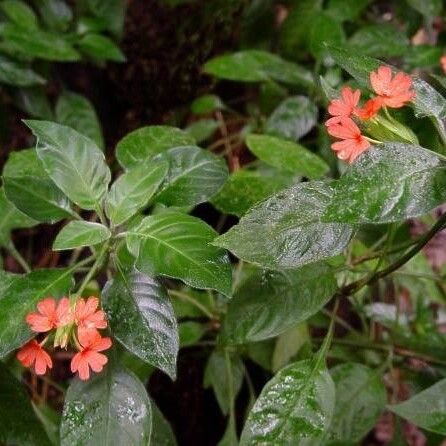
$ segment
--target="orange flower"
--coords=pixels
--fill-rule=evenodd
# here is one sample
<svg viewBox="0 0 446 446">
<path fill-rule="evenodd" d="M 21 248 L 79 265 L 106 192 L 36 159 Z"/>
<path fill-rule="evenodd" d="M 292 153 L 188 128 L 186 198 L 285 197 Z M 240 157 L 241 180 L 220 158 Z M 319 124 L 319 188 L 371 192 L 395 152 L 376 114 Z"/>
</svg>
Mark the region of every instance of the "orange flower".
<svg viewBox="0 0 446 446">
<path fill-rule="evenodd" d="M 445 74 L 446 72 L 446 55 L 443 55 L 440 59 L 440 63 L 443 71 L 444 71 Z"/>
<path fill-rule="evenodd" d="M 100 372 L 108 361 L 108 357 L 99 352 L 106 350 L 111 347 L 112 343 L 110 337 L 102 338 L 98 332 L 94 330 L 83 330 L 78 334 L 80 344 L 83 349 L 73 357 L 71 363 L 71 370 L 73 373 L 78 372 L 80 380 L 88 380 L 90 376 L 90 368 L 95 372 Z"/>
<path fill-rule="evenodd" d="M 403 72 L 398 72 L 392 79 L 392 69 L 386 66 L 380 66 L 377 71 L 370 73 L 370 81 L 373 88 L 382 101 L 382 105 L 394 108 L 398 108 L 403 106 L 414 98 L 415 92 L 411 90 L 412 84 L 412 78 Z"/>
<path fill-rule="evenodd" d="M 371 118 L 375 117 L 381 108 L 382 106 L 382 99 L 379 97 L 377 97 L 367 100 L 363 106 L 363 107 L 356 109 L 356 113 L 359 118 L 365 120 L 371 119 Z"/>
<path fill-rule="evenodd" d="M 17 354 L 17 359 L 26 367 L 31 367 L 34 362 L 34 367 L 36 375 L 41 375 L 45 374 L 47 368 L 52 369 L 52 361 L 49 355 L 41 346 L 36 340 L 31 340 L 21 348 Z"/>
<path fill-rule="evenodd" d="M 79 332 L 83 330 L 88 330 L 103 329 L 107 327 L 107 322 L 105 318 L 105 313 L 101 310 L 97 310 L 99 303 L 98 298 L 91 296 L 87 300 L 79 299 L 76 303 L 74 315 L 75 322 L 78 326 Z"/>
<path fill-rule="evenodd" d="M 343 140 L 333 143 L 331 146 L 333 150 L 337 153 L 338 158 L 346 161 L 352 163 L 359 155 L 370 147 L 369 141 L 362 135 L 360 130 L 351 118 L 340 118 L 340 123 L 332 125 L 327 128 L 329 134 Z"/>
<path fill-rule="evenodd" d="M 328 107 L 328 113 L 335 118 L 331 118 L 327 121 L 327 125 L 331 125 L 339 122 L 339 117 L 350 117 L 354 113 L 359 101 L 361 92 L 358 90 L 353 91 L 350 87 L 344 87 L 341 91 L 341 97 L 337 99 L 331 101 Z"/>
<path fill-rule="evenodd" d="M 37 304 L 38 313 L 30 313 L 26 316 L 26 320 L 32 330 L 41 333 L 66 325 L 71 322 L 72 318 L 71 314 L 69 300 L 66 298 L 62 298 L 57 305 L 55 299 L 51 298 L 46 298 Z"/>
</svg>

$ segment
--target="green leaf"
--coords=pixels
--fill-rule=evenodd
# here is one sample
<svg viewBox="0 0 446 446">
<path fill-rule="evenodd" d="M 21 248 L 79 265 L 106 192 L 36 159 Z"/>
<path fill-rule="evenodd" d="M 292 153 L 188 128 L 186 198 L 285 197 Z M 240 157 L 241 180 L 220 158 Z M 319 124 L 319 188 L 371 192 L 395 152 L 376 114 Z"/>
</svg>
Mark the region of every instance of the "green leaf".
<svg viewBox="0 0 446 446">
<path fill-rule="evenodd" d="M 5 166 L 3 172 L 3 180 L 6 197 L 21 211 L 30 217 L 38 221 L 53 223 L 57 221 L 73 215 L 69 201 L 63 193 L 52 181 L 46 173 L 34 149 L 29 149 L 11 153 Z"/>
<path fill-rule="evenodd" d="M 216 231 L 199 219 L 188 215 L 176 212 L 168 212 L 144 218 L 140 224 L 130 232 L 127 238 L 127 242 L 129 249 L 137 258 L 136 268 L 147 274 L 158 274 L 179 279 L 192 287 L 208 289 L 214 289 L 228 296 L 231 292 L 231 268 L 228 255 L 222 250 L 209 244 L 216 237 Z"/>
<path fill-rule="evenodd" d="M 304 147 L 296 143 L 267 135 L 256 135 L 252 134 L 247 137 L 246 143 L 248 147 L 259 159 L 276 168 L 295 173 L 314 179 L 322 176 L 328 172 L 329 166 L 319 157 Z"/>
<path fill-rule="evenodd" d="M 442 379 L 432 386 L 417 394 L 403 403 L 387 406 L 392 412 L 409 421 L 417 426 L 432 432 L 435 432 L 442 435 L 446 435 L 446 379 Z"/>
<path fill-rule="evenodd" d="M 389 24 L 379 23 L 381 24 L 373 24 L 360 28 L 349 40 L 349 44 L 354 47 L 355 51 L 364 55 L 376 57 L 393 57 L 405 55 L 408 50 L 409 44 L 409 39 L 399 30 L 395 27 Z"/>
<path fill-rule="evenodd" d="M 108 216 L 114 225 L 120 225 L 124 223 L 141 209 L 147 205 L 165 178 L 168 170 L 168 163 L 163 160 L 157 160 L 134 168 L 120 176 L 112 185 L 107 195 L 105 208 Z"/>
<path fill-rule="evenodd" d="M 352 21 L 356 19 L 371 2 L 371 0 L 329 0 L 327 11 L 328 15 L 329 14 L 338 20 L 343 21 Z"/>
<path fill-rule="evenodd" d="M 313 56 L 318 59 L 325 57 L 327 52 L 326 47 L 327 44 L 336 45 L 340 45 L 344 43 L 345 39 L 345 34 L 342 25 L 342 23 L 335 19 L 325 12 L 321 12 L 313 17 L 309 31 L 309 48 Z"/>
<path fill-rule="evenodd" d="M 266 122 L 265 132 L 272 135 L 293 140 L 297 140 L 304 136 L 316 125 L 318 113 L 316 105 L 306 97 L 302 96 L 294 96 L 286 99 L 275 109 Z"/>
<path fill-rule="evenodd" d="M 229 413 L 229 392 L 230 385 L 228 377 L 225 353 L 218 351 L 214 351 L 209 357 L 204 374 L 204 388 L 212 387 L 219 406 L 223 414 L 226 415 Z M 244 366 L 242 361 L 239 356 L 231 355 L 230 360 L 232 379 L 232 386 L 234 398 L 237 396 L 242 386 L 244 374 Z"/>
<path fill-rule="evenodd" d="M 96 209 L 106 190 L 111 177 L 110 171 L 106 164 L 104 155 L 92 140 L 68 127 L 46 121 L 27 120 L 26 124 L 33 132 L 37 138 L 37 153 L 47 173 L 60 189 L 74 202 L 84 209 Z"/>
<path fill-rule="evenodd" d="M 0 55 L 0 82 L 10 85 L 22 87 L 27 87 L 37 85 L 42 85 L 46 83 L 45 79 L 31 69 L 21 65 L 21 64 L 12 61 Z"/>
<path fill-rule="evenodd" d="M 108 364 L 103 372 L 85 381 L 74 379 L 67 392 L 63 411 L 61 429 L 61 446 L 112 445 L 148 446 L 150 440 L 152 425 L 152 415 L 150 401 L 144 386 L 134 375 L 118 365 Z"/>
<path fill-rule="evenodd" d="M 107 240 L 111 237 L 111 231 L 105 226 L 98 223 L 83 221 L 76 221 L 78 220 L 67 223 L 58 234 L 53 244 L 52 249 L 56 251 L 61 250 L 68 250 L 85 246 L 92 246 L 103 242 Z"/>
<path fill-rule="evenodd" d="M 5 445 L 49 446 L 50 442 L 41 424 L 35 414 L 29 398 L 28 393 L 18 380 L 8 371 L 5 365 L 0 363 L 0 444 Z"/>
<path fill-rule="evenodd" d="M 94 141 L 100 149 L 104 150 L 104 142 L 100 123 L 95 110 L 90 101 L 84 96 L 68 91 L 64 91 L 59 97 L 55 109 L 57 123 L 70 127 L 88 137 Z"/>
<path fill-rule="evenodd" d="M 294 445 L 301 446 L 312 444 L 318 444 L 330 425 L 335 403 L 335 390 L 333 382 L 323 362 L 319 360 L 305 360 L 290 365 L 280 371 L 266 384 L 249 415 L 241 436 L 240 446 L 267 444 L 278 446 Z"/>
<path fill-rule="evenodd" d="M 259 341 L 279 335 L 299 323 L 304 321 L 316 313 L 327 303 L 337 290 L 337 282 L 329 267 L 324 264 L 313 264 L 295 270 L 277 271 L 256 270 L 242 283 L 229 303 L 223 325 L 222 334 L 223 340 L 230 344 L 240 344 Z"/>
<path fill-rule="evenodd" d="M 185 322 L 181 322 L 179 325 L 179 332 L 180 346 L 184 347 L 193 345 L 199 341 L 207 330 L 205 325 L 198 322 L 190 321 Z"/>
<path fill-rule="evenodd" d="M 208 73 L 222 79 L 245 82 L 260 82 L 269 80 L 273 80 L 287 84 L 309 87 L 313 82 L 312 76 L 310 72 L 298 65 L 284 60 L 278 56 L 268 52 L 260 50 L 247 50 L 216 57 L 205 64 L 204 70 Z"/>
<path fill-rule="evenodd" d="M 195 143 L 194 138 L 186 132 L 174 127 L 166 126 L 148 126 L 136 130 L 130 133 L 120 140 L 116 147 L 116 156 L 121 166 L 127 169 L 140 165 L 159 153 L 163 152 L 174 147 L 187 146 Z"/>
<path fill-rule="evenodd" d="M 199 97 L 194 100 L 191 105 L 191 109 L 192 113 L 197 114 L 206 114 L 216 110 L 220 110 L 225 108 L 225 106 L 221 99 L 217 96 L 212 94 L 208 94 Z"/>
<path fill-rule="evenodd" d="M 358 223 L 384 223 L 400 221 L 425 214 L 437 206 L 446 201 L 446 163 L 439 158 L 436 154 L 420 147 L 401 143 L 385 143 L 373 147 L 361 156 L 334 185 L 334 194 L 322 217 L 324 221 L 331 222 Z"/>
<path fill-rule="evenodd" d="M 108 30 L 118 36 L 122 34 L 124 22 L 125 8 L 126 4 L 121 0 L 86 0 L 90 10 L 95 16 L 106 24 Z"/>
<path fill-rule="evenodd" d="M 340 254 L 347 245 L 352 235 L 352 227 L 346 224 L 330 223 L 323 223 L 320 219 L 332 197 L 333 191 L 333 183 L 323 182 L 309 182 L 295 185 L 278 193 L 252 208 L 240 221 L 237 225 L 215 240 L 214 244 L 229 250 L 239 258 L 271 269 L 292 268 L 322 260 Z"/>
<path fill-rule="evenodd" d="M 109 38 L 99 34 L 90 33 L 82 37 L 77 43 L 77 45 L 82 52 L 95 59 L 100 60 L 108 60 L 116 62 L 124 62 L 126 59 L 120 48 Z"/>
<path fill-rule="evenodd" d="M 351 48 L 343 48 L 329 47 L 329 54 L 335 61 L 338 64 L 359 82 L 361 86 L 371 88 L 369 81 L 370 72 L 375 70 L 381 65 L 385 65 L 383 62 L 354 52 Z M 425 81 L 415 76 L 412 76 L 413 82 L 413 88 L 416 94 L 412 102 L 417 117 L 429 116 L 438 119 L 442 119 L 446 118 L 446 99 Z"/>
<path fill-rule="evenodd" d="M 258 172 L 244 169 L 239 169 L 232 173 L 226 182 L 216 195 L 214 195 L 210 201 L 218 210 L 226 214 L 233 214 L 239 217 L 243 215 L 254 205 L 272 195 L 290 184 L 292 178 L 281 175 L 265 176 Z"/>
<path fill-rule="evenodd" d="M 407 0 L 407 2 L 410 6 L 428 19 L 431 20 L 437 16 L 439 16 L 441 13 L 443 5 L 442 4 L 442 0 Z"/>
<path fill-rule="evenodd" d="M 197 144 L 205 141 L 210 138 L 219 127 L 219 125 L 217 121 L 213 119 L 203 119 L 192 122 L 185 130 L 196 140 Z"/>
<path fill-rule="evenodd" d="M 3 13 L 13 22 L 18 26 L 22 27 L 25 29 L 34 29 L 38 28 L 38 24 L 36 15 L 33 11 L 27 4 L 22 1 L 16 0 L 4 0 L 0 2 L 0 7 Z"/>
<path fill-rule="evenodd" d="M 6 291 L 9 287 L 14 281 L 16 279 L 19 277 L 17 274 L 15 274 L 4 271 L 0 269 L 0 300 L 6 292 Z"/>
<path fill-rule="evenodd" d="M 70 25 L 72 21 L 73 17 L 73 13 L 70 7 L 62 0 L 40 0 L 34 3 L 39 12 L 43 22 L 52 30 L 61 31 L 66 31 Z"/>
<path fill-rule="evenodd" d="M 56 298 L 67 295 L 72 285 L 72 274 L 70 270 L 66 269 L 54 269 L 50 270 L 37 270 L 25 275 L 18 276 L 5 291 L 0 300 L 0 314 L 12 316 L 0 318 L 0 358 L 4 357 L 12 351 L 20 347 L 29 340 L 35 336 L 30 330 L 25 320 L 26 316 L 29 312 L 35 311 L 37 303 L 44 298 L 51 296 Z"/>
<path fill-rule="evenodd" d="M 168 150 L 161 157 L 169 162 L 169 169 L 164 183 L 160 191 L 156 196 L 156 200 L 170 206 L 193 206 L 206 201 L 218 192 L 225 182 L 228 176 L 228 169 L 224 160 L 209 152 L 198 147 L 191 146 L 187 147 L 179 147 Z"/>
<path fill-rule="evenodd" d="M 171 426 L 155 403 L 151 400 L 152 412 L 152 433 L 150 441 L 150 445 L 157 446 L 177 446 L 177 442 L 173 431 Z"/>
<path fill-rule="evenodd" d="M 52 105 L 51 105 L 46 92 L 44 88 L 39 86 L 40 87 L 35 87 L 21 88 L 15 92 L 14 99 L 17 106 L 31 116 L 40 119 L 51 120 L 54 118 L 53 114 Z"/>
<path fill-rule="evenodd" d="M 386 390 L 381 377 L 377 372 L 361 364 L 351 363 L 347 363 L 336 366 L 330 370 L 331 375 L 335 384 L 336 392 L 336 397 L 335 408 L 332 422 L 330 428 L 329 438 L 337 441 L 342 444 L 350 442 L 359 444 L 364 436 L 373 428 L 384 409 L 386 404 L 387 396 Z"/>
<path fill-rule="evenodd" d="M 7 200 L 5 193 L 3 186 L 0 190 L 0 246 L 5 245 L 10 241 L 10 234 L 13 229 L 33 227 L 38 224 L 38 222 L 24 214 L 14 206 L 11 202 Z"/>
<path fill-rule="evenodd" d="M 0 31 L 0 36 L 5 40 L 8 51 L 29 57 L 33 57 L 51 61 L 59 61 L 63 62 L 76 61 L 80 59 L 80 55 L 68 42 L 58 35 L 40 30 L 32 29 L 28 29 L 27 32 L 23 32 L 23 28 L 13 24 L 5 24 Z"/>
<path fill-rule="evenodd" d="M 178 328 L 172 305 L 165 289 L 154 279 L 137 271 L 124 275 L 118 273 L 115 278 L 107 283 L 102 294 L 103 304 L 114 337 L 120 342 L 131 352 L 144 361 L 161 369 L 174 380 L 176 376 L 176 361 L 179 347 Z"/>
</svg>

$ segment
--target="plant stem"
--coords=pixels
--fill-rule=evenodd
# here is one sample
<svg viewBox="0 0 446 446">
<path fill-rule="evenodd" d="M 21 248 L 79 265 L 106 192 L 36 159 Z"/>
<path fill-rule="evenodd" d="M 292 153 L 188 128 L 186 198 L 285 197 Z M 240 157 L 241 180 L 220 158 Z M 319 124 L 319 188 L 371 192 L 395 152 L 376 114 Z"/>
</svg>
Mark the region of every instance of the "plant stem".
<svg viewBox="0 0 446 446">
<path fill-rule="evenodd" d="M 80 296 L 90 281 L 100 268 L 102 265 L 107 252 L 109 246 L 109 242 L 106 242 L 101 249 L 97 256 L 96 260 L 85 277 L 77 292 Z"/>
<path fill-rule="evenodd" d="M 195 299 L 190 296 L 187 294 L 180 291 L 169 289 L 168 291 L 169 295 L 182 299 L 190 303 L 196 307 L 197 308 L 210 319 L 214 319 L 214 315 L 203 305 Z"/>
<path fill-rule="evenodd" d="M 12 256 L 22 268 L 26 273 L 32 272 L 31 271 L 31 269 L 29 265 L 16 248 L 13 242 L 11 241 L 7 244 L 7 249 Z"/>
<path fill-rule="evenodd" d="M 235 402 L 234 387 L 232 371 L 231 360 L 228 349 L 226 347 L 225 352 L 225 360 L 226 370 L 228 382 L 228 389 L 229 411 L 229 423 L 231 423 L 235 426 Z"/>
</svg>

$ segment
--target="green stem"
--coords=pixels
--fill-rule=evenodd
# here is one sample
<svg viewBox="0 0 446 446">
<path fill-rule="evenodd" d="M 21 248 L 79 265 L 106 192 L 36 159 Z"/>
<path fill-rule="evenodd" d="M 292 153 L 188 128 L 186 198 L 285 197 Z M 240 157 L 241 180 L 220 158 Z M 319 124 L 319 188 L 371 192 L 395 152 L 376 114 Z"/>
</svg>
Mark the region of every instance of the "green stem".
<svg viewBox="0 0 446 446">
<path fill-rule="evenodd" d="M 186 301 L 190 303 L 200 310 L 202 313 L 209 317 L 209 319 L 214 319 L 214 315 L 203 305 L 199 302 L 187 294 L 180 291 L 169 289 L 168 292 L 170 296 L 177 297 Z"/>
<path fill-rule="evenodd" d="M 31 271 L 31 269 L 29 265 L 16 248 L 13 242 L 11 241 L 7 244 L 7 249 L 12 256 L 23 269 L 26 273 L 32 272 Z"/>
<path fill-rule="evenodd" d="M 77 292 L 77 294 L 82 295 L 82 293 L 86 287 L 93 277 L 101 267 L 104 261 L 109 246 L 109 242 L 106 242 L 101 249 L 97 256 L 96 260 L 85 277 Z"/>
<path fill-rule="evenodd" d="M 229 412 L 229 423 L 235 427 L 235 402 L 234 385 L 232 371 L 231 361 L 229 351 L 228 349 L 225 349 L 225 360 L 226 370 L 228 382 L 228 390 Z"/>
</svg>

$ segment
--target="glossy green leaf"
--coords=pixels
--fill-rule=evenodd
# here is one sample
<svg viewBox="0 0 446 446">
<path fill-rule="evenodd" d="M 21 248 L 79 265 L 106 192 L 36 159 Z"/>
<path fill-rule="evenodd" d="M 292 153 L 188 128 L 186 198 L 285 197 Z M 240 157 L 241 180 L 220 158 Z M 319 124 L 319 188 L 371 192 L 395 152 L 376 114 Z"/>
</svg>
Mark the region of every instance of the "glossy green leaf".
<svg viewBox="0 0 446 446">
<path fill-rule="evenodd" d="M 355 51 L 364 55 L 375 57 L 393 57 L 405 55 L 408 50 L 409 44 L 409 39 L 397 28 L 389 24 L 380 23 L 361 27 L 349 40 L 349 44 L 354 47 Z"/>
<path fill-rule="evenodd" d="M 33 227 L 38 224 L 38 222 L 24 214 L 13 205 L 6 197 L 3 186 L 0 190 L 0 246 L 7 244 L 10 239 L 10 234 L 13 229 Z"/>
<path fill-rule="evenodd" d="M 194 146 L 179 147 L 168 150 L 161 157 L 169 162 L 169 169 L 164 183 L 160 191 L 156 196 L 156 200 L 170 206 L 192 206 L 206 201 L 218 192 L 225 182 L 228 176 L 228 169 L 224 160 L 209 152 Z"/>
<path fill-rule="evenodd" d="M 217 96 L 212 94 L 208 94 L 199 97 L 194 100 L 191 105 L 191 109 L 192 113 L 197 114 L 206 114 L 216 110 L 223 109 L 225 108 L 225 106 L 221 99 Z"/>
<path fill-rule="evenodd" d="M 12 61 L 0 55 L 0 82 L 10 85 L 24 87 L 26 87 L 38 85 L 42 85 L 46 83 L 46 81 L 43 77 L 36 73 L 31 69 L 24 66 L 14 61 Z"/>
<path fill-rule="evenodd" d="M 230 406 L 229 399 L 229 388 L 230 384 L 228 374 L 225 353 L 218 351 L 214 351 L 209 357 L 204 374 L 204 387 L 212 387 L 219 406 L 224 415 L 228 415 Z M 229 359 L 230 363 L 233 394 L 235 398 L 240 390 L 243 382 L 244 372 L 244 366 L 242 361 L 239 356 L 231 355 Z"/>
<path fill-rule="evenodd" d="M 165 289 L 154 279 L 137 271 L 124 275 L 118 273 L 115 278 L 107 283 L 102 293 L 104 306 L 113 335 L 120 342 L 130 351 L 141 359 L 161 369 L 174 380 L 176 376 L 176 362 L 179 344 L 177 323 L 171 303 Z"/>
<path fill-rule="evenodd" d="M 271 269 L 292 268 L 325 259 L 340 254 L 347 245 L 352 235 L 352 227 L 346 224 L 330 223 L 322 223 L 320 219 L 332 197 L 333 191 L 333 183 L 319 182 L 307 182 L 298 184 L 284 190 L 255 206 L 241 219 L 239 223 L 224 234 L 216 239 L 215 244 L 231 251 L 239 258 Z"/>
<path fill-rule="evenodd" d="M 118 365 L 112 364 L 107 364 L 104 371 L 86 381 L 75 379 L 71 384 L 67 392 L 63 411 L 60 436 L 61 440 L 61 446 L 76 446 L 98 445 L 103 446 L 113 444 L 120 445 L 147 446 L 150 440 L 152 427 L 152 415 L 150 401 L 144 386 L 134 375 Z"/>
<path fill-rule="evenodd" d="M 83 221 L 76 221 L 78 220 L 67 223 L 58 234 L 53 244 L 52 249 L 56 251 L 61 250 L 68 250 L 85 246 L 92 246 L 108 240 L 111 236 L 110 230 L 104 225 L 98 223 Z"/>
<path fill-rule="evenodd" d="M 279 335 L 297 324 L 306 320 L 322 308 L 334 294 L 337 289 L 337 282 L 329 267 L 323 264 L 313 264 L 295 270 L 273 271 L 256 270 L 240 286 L 229 303 L 226 316 L 223 324 L 222 337 L 225 342 L 232 344 L 240 344 L 259 341 Z"/>
<path fill-rule="evenodd" d="M 305 69 L 298 65 L 284 60 L 278 56 L 268 52 L 260 50 L 247 50 L 216 57 L 205 64 L 204 69 L 207 73 L 211 74 L 221 79 L 245 82 L 258 82 L 272 80 L 292 85 L 310 86 L 313 82 L 311 73 Z"/>
<path fill-rule="evenodd" d="M 49 446 L 50 442 L 41 424 L 35 414 L 27 391 L 15 377 L 7 370 L 6 366 L 0 363 L 0 444 L 5 445 Z"/>
<path fill-rule="evenodd" d="M 292 181 L 292 177 L 278 174 L 265 176 L 258 172 L 244 169 L 239 169 L 232 173 L 226 182 L 216 195 L 212 197 L 210 201 L 218 210 L 226 214 L 232 214 L 240 217 L 246 213 L 251 207 L 289 185 Z"/>
<path fill-rule="evenodd" d="M 228 296 L 231 292 L 231 270 L 229 258 L 225 251 L 210 244 L 217 234 L 212 228 L 198 218 L 176 212 L 168 212 L 144 218 L 141 223 L 130 232 L 127 238 L 128 249 L 137 257 L 137 267 L 140 271 L 150 274 L 158 274 L 179 279 L 192 287 L 208 289 L 214 289 Z"/>
<path fill-rule="evenodd" d="M 385 64 L 375 59 L 355 53 L 351 48 L 343 48 L 329 47 L 329 54 L 335 61 L 338 64 L 352 76 L 364 87 L 370 88 L 369 78 L 370 72 L 375 70 L 381 65 Z M 446 99 L 425 81 L 413 75 L 413 88 L 416 94 L 412 102 L 417 117 L 429 116 L 438 119 L 446 118 Z"/>
<path fill-rule="evenodd" d="M 119 225 L 125 222 L 141 209 L 146 206 L 156 192 L 166 176 L 168 169 L 168 163 L 163 160 L 157 160 L 134 168 L 120 176 L 112 185 L 107 195 L 105 208 L 108 216 L 114 225 Z"/>
<path fill-rule="evenodd" d="M 36 29 L 29 29 L 25 33 L 22 27 L 12 24 L 5 24 L 0 31 L 0 35 L 6 42 L 6 47 L 8 51 L 30 57 L 30 56 L 46 60 L 67 62 L 72 61 L 76 61 L 80 59 L 80 55 L 64 38 L 59 35 Z"/>
<path fill-rule="evenodd" d="M 55 109 L 57 123 L 70 127 L 88 137 L 94 141 L 100 149 L 104 150 L 104 142 L 100 123 L 93 105 L 86 97 L 69 91 L 64 91 L 59 97 Z"/>
<path fill-rule="evenodd" d="M 3 172 L 3 180 L 6 197 L 21 211 L 30 217 L 38 221 L 53 223 L 61 219 L 72 216 L 72 211 L 70 207 L 70 202 L 60 189 L 56 186 L 46 173 L 34 149 L 29 149 L 11 153 L 5 166 Z"/>
<path fill-rule="evenodd" d="M 326 47 L 327 44 L 336 45 L 342 45 L 345 40 L 345 34 L 342 25 L 342 23 L 325 12 L 321 12 L 313 17 L 312 20 L 309 31 L 309 48 L 313 56 L 317 59 L 325 57 L 327 52 Z"/>
<path fill-rule="evenodd" d="M 82 37 L 77 43 L 77 45 L 82 52 L 95 59 L 100 60 L 108 60 L 116 62 L 123 62 L 126 60 L 124 55 L 118 46 L 109 38 L 103 35 L 90 33 Z"/>
<path fill-rule="evenodd" d="M 31 129 L 37 138 L 37 155 L 42 162 L 47 173 L 60 189 L 73 201 L 84 209 L 95 209 L 106 191 L 111 177 L 110 171 L 106 164 L 104 155 L 92 140 L 72 129 L 52 122 L 29 120 L 25 122 Z"/>
<path fill-rule="evenodd" d="M 346 443 L 350 442 L 359 444 L 364 436 L 374 427 L 385 407 L 387 399 L 387 393 L 381 377 L 377 372 L 361 364 L 351 363 L 345 363 L 332 368 L 330 372 L 336 388 L 336 400 L 333 418 L 327 438 L 335 440 L 341 443 Z"/>
<path fill-rule="evenodd" d="M 136 130 L 130 133 L 120 140 L 116 147 L 116 156 L 121 166 L 128 169 L 144 163 L 157 154 L 172 148 L 182 146 L 187 146 L 195 143 L 194 138 L 186 132 L 174 127 L 166 126 L 148 126 Z"/>
<path fill-rule="evenodd" d="M 151 401 L 152 411 L 152 433 L 150 441 L 150 445 L 157 446 L 177 446 L 177 442 L 172 428 L 160 410 L 153 401 Z"/>
<path fill-rule="evenodd" d="M 334 193 L 331 200 L 324 213 L 323 220 L 328 222 L 361 223 L 382 223 L 399 221 L 425 214 L 437 206 L 446 201 L 446 162 L 441 159 L 434 153 L 417 146 L 400 143 L 385 143 L 373 147 L 361 156 L 334 185 Z"/>
<path fill-rule="evenodd" d="M 50 270 L 37 270 L 25 275 L 19 276 L 13 281 L 0 298 L 0 313 L 14 316 L 8 317 L 0 318 L 0 359 L 35 336 L 30 330 L 25 320 L 26 316 L 29 312 L 35 311 L 37 303 L 44 298 L 49 296 L 56 297 L 67 295 L 72 285 L 72 274 L 70 270 L 66 269 L 54 269 Z"/>
<path fill-rule="evenodd" d="M 313 444 L 318 444 L 330 425 L 335 403 L 335 388 L 331 377 L 322 361 L 318 360 L 306 360 L 291 364 L 277 373 L 265 386 L 262 391 L 249 415 L 241 436 L 240 446 L 265 444 L 279 446 L 293 445 L 298 446 Z"/>
<path fill-rule="evenodd" d="M 266 122 L 265 132 L 274 136 L 293 140 L 297 140 L 304 136 L 316 125 L 318 113 L 316 105 L 309 99 L 303 96 L 294 96 L 286 99 L 275 109 Z"/>
<path fill-rule="evenodd" d="M 73 13 L 71 9 L 68 5 L 64 0 L 40 0 L 34 3 L 39 12 L 43 22 L 52 30 L 61 31 L 66 31 L 70 25 L 72 21 L 73 17 Z"/>
<path fill-rule="evenodd" d="M 8 17 L 9 20 L 13 22 L 17 25 L 26 29 L 34 29 L 38 28 L 37 18 L 35 14 L 31 8 L 24 2 L 19 0 L 4 0 L 0 2 L 0 8 L 4 14 Z"/>
<path fill-rule="evenodd" d="M 446 379 L 442 379 L 432 386 L 417 394 L 403 403 L 387 406 L 392 412 L 409 421 L 417 426 L 432 432 L 435 432 L 442 435 L 446 435 Z"/>
<path fill-rule="evenodd" d="M 320 177 L 328 172 L 329 166 L 319 157 L 304 147 L 296 143 L 267 135 L 255 135 L 253 134 L 248 136 L 246 142 L 248 147 L 259 159 L 276 168 L 302 175 L 312 179 Z"/>
</svg>

